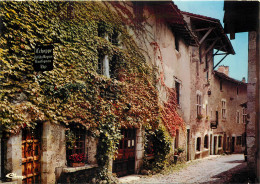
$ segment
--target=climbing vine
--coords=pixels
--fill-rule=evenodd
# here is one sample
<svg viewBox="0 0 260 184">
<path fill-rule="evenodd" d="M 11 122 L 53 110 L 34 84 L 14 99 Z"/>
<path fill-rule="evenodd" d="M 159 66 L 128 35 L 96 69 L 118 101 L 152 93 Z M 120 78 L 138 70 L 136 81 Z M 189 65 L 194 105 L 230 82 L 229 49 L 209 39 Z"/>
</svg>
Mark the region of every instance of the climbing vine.
<svg viewBox="0 0 260 184">
<path fill-rule="evenodd" d="M 160 106 L 158 93 L 156 75 L 153 69 L 147 65 L 147 61 L 132 37 L 128 32 L 128 27 L 138 28 L 136 34 L 143 33 L 142 24 L 146 17 L 138 21 L 130 12 L 118 3 L 98 2 L 66 2 L 59 1 L 55 2 L 30 2 L 0 2 L 1 35 L 0 40 L 0 65 L 1 69 L 0 74 L 1 85 L 0 92 L 0 121 L 2 130 L 11 133 L 16 133 L 26 126 L 32 126 L 37 122 L 48 121 L 67 125 L 77 123 L 83 125 L 87 130 L 95 132 L 99 141 L 98 148 L 98 162 L 104 171 L 107 166 L 109 157 L 116 151 L 117 144 L 121 137 L 118 129 L 123 128 L 143 127 L 154 130 L 158 128 L 159 117 L 173 136 L 176 127 L 183 124 L 183 120 L 177 115 L 174 89 L 167 88 L 163 81 L 163 73 L 160 74 L 161 85 L 165 87 L 169 97 L 168 102 Z M 53 71 L 35 72 L 32 65 L 34 58 L 34 49 L 37 43 L 54 45 L 54 67 Z M 110 60 L 114 59 L 112 79 L 97 73 L 98 69 L 98 63 L 100 55 L 107 55 Z M 113 44 L 104 37 L 113 33 L 117 33 L 120 44 Z M 154 41 L 152 44 L 157 52 L 159 48 Z M 115 7 L 115 11 L 111 11 L 111 6 Z M 126 14 L 127 18 L 121 15 Z"/>
</svg>

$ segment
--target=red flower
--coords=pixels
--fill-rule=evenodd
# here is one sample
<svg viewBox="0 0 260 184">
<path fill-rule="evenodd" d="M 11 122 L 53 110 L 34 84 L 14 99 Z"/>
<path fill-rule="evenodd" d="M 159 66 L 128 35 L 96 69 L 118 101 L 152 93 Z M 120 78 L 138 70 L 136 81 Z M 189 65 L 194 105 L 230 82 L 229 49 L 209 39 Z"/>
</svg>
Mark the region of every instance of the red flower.
<svg viewBox="0 0 260 184">
<path fill-rule="evenodd" d="M 75 163 L 81 162 L 84 161 L 85 157 L 84 153 L 81 153 L 77 154 L 73 154 L 69 156 L 69 160 L 70 160 Z"/>
</svg>

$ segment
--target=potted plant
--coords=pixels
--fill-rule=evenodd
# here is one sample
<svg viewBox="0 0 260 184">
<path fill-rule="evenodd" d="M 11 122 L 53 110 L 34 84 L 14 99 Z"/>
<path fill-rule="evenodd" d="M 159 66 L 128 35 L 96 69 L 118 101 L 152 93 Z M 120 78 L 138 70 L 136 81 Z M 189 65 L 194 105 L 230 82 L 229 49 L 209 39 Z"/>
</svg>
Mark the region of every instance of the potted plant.
<svg viewBox="0 0 260 184">
<path fill-rule="evenodd" d="M 176 164 L 179 156 L 183 151 L 184 153 L 184 149 L 182 148 L 176 148 L 174 152 L 174 163 Z"/>
<path fill-rule="evenodd" d="M 76 153 L 69 156 L 70 165 L 73 167 L 78 167 L 83 166 L 85 165 L 84 160 L 85 162 L 85 154 L 83 153 Z"/>
</svg>

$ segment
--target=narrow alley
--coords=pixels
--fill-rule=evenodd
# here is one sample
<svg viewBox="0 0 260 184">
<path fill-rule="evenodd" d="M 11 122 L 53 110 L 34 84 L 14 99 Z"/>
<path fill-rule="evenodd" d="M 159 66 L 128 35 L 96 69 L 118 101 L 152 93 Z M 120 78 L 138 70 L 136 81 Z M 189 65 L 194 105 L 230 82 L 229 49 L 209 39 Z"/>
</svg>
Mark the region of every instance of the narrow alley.
<svg viewBox="0 0 260 184">
<path fill-rule="evenodd" d="M 213 155 L 206 158 L 197 160 L 187 163 L 189 165 L 179 171 L 175 171 L 170 174 L 166 175 L 161 175 L 163 174 L 151 176 L 131 176 L 123 177 L 119 179 L 121 183 L 181 183 L 247 183 L 246 170 L 246 163 L 242 154 L 233 154 L 231 155 Z"/>
</svg>

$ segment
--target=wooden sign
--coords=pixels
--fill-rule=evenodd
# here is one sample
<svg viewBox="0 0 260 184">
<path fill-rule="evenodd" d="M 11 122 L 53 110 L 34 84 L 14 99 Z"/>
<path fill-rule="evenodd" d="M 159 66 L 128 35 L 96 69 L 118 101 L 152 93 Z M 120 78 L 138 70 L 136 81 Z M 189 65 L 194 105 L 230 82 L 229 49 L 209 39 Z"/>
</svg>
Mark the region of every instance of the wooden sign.
<svg viewBox="0 0 260 184">
<path fill-rule="evenodd" d="M 54 61 L 53 50 L 54 46 L 52 45 L 36 45 L 35 50 L 35 59 L 33 65 L 35 71 L 49 71 L 53 69 L 53 59 Z"/>
</svg>

